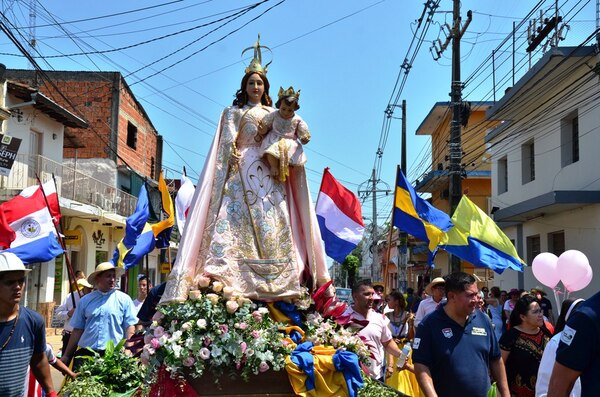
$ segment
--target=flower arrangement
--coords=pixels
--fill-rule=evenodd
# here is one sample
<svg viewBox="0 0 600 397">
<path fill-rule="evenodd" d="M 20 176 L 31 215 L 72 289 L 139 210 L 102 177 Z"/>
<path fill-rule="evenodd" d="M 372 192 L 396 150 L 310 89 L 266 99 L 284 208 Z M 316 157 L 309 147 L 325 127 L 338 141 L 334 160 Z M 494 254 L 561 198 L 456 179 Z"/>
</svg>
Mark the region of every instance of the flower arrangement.
<svg viewBox="0 0 600 397">
<path fill-rule="evenodd" d="M 323 318 L 319 312 L 310 312 L 306 314 L 306 319 L 305 323 L 307 330 L 306 329 L 305 339 L 312 342 L 316 345 L 333 346 L 336 350 L 341 349 L 353 352 L 359 357 L 360 362 L 368 366 L 370 362 L 370 351 L 358 334 L 355 332 L 342 326 L 331 317 Z"/>
<path fill-rule="evenodd" d="M 145 344 L 140 357 L 143 363 L 149 367 L 151 376 L 156 374 L 160 366 L 164 366 L 173 378 L 183 379 L 184 376 L 199 377 L 209 370 L 217 379 L 227 371 L 234 371 L 246 380 L 252 374 L 256 374 L 270 370 L 279 371 L 285 366 L 285 357 L 289 355 L 292 349 L 291 342 L 281 333 L 276 331 L 284 324 L 275 323 L 269 316 L 268 309 L 236 294 L 232 288 L 225 286 L 220 282 L 204 278 L 199 283 L 200 289 L 194 289 L 189 292 L 189 298 L 183 303 L 175 303 L 160 307 L 154 321 L 144 339 Z"/>
</svg>

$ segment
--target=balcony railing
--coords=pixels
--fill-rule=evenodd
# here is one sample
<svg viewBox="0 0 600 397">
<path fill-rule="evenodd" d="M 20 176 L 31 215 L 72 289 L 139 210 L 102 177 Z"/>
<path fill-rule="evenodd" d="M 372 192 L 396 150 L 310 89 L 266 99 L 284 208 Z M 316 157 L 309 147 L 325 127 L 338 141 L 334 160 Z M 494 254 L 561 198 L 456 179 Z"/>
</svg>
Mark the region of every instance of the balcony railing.
<svg viewBox="0 0 600 397">
<path fill-rule="evenodd" d="M 113 213 L 126 217 L 132 214 L 138 201 L 136 197 L 72 168 L 38 155 L 28 155 L 20 154 L 17 158 L 8 177 L 0 176 L 0 199 L 7 200 L 26 187 L 37 184 L 36 173 L 43 182 L 50 180 L 54 174 L 56 180 L 59 196 L 82 203 L 95 206 L 106 212 Z"/>
</svg>

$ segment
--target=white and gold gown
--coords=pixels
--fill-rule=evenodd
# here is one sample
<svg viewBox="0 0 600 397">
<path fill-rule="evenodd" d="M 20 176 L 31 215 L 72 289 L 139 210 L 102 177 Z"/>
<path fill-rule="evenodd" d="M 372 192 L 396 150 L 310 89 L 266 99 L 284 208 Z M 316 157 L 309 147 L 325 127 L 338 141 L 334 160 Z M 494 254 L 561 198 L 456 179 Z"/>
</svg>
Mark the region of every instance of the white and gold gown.
<svg viewBox="0 0 600 397">
<path fill-rule="evenodd" d="M 303 166 L 291 171 L 287 181 L 282 183 L 271 176 L 268 164 L 261 158 L 260 145 L 254 139 L 259 121 L 275 109 L 263 105 L 247 106 L 241 108 L 234 106 L 226 108 L 222 115 L 213 144 L 198 183 L 174 267 L 169 277 L 161 303 L 186 300 L 189 288 L 196 284 L 199 276 L 210 276 L 234 288 L 241 296 L 269 301 L 294 299 L 307 291 L 300 280 L 313 279 L 310 288 L 329 280 L 325 257 Z M 235 162 L 235 146 L 240 159 Z"/>
</svg>

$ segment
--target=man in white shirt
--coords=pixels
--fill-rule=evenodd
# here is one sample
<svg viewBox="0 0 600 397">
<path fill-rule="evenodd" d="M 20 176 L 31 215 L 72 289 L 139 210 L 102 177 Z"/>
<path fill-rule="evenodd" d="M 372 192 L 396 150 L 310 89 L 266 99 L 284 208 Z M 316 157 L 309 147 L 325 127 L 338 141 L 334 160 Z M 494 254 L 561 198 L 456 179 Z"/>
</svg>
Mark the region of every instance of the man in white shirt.
<svg viewBox="0 0 600 397">
<path fill-rule="evenodd" d="M 416 312 L 414 324 L 415 328 L 418 327 L 419 323 L 423 320 L 425 316 L 434 311 L 445 299 L 445 281 L 443 277 L 438 277 L 433 280 L 426 286 L 425 291 L 428 296 L 428 298 L 420 302 L 417 312 Z"/>
<path fill-rule="evenodd" d="M 69 294 L 62 303 L 55 311 L 55 318 L 62 321 L 65 321 L 63 329 L 62 342 L 61 354 L 65 351 L 73 328 L 70 324 L 70 320 L 75 310 L 74 304 L 77 305 L 81 297 L 87 294 L 93 290 L 93 286 L 84 278 L 79 278 L 76 283 L 78 288 L 81 292 L 81 296 L 79 291 L 74 291 Z"/>
<path fill-rule="evenodd" d="M 384 365 L 385 353 L 391 354 L 397 357 L 401 354 L 401 350 L 394 341 L 389 327 L 388 326 L 389 321 L 386 316 L 373 310 L 373 302 L 374 290 L 369 281 L 360 281 L 352 289 L 353 305 L 346 311 L 345 316 L 350 316 L 355 323 L 364 325 L 357 333 L 368 341 L 367 345 L 371 353 L 371 364 L 369 367 L 371 377 L 383 381 L 384 379 Z"/>
</svg>

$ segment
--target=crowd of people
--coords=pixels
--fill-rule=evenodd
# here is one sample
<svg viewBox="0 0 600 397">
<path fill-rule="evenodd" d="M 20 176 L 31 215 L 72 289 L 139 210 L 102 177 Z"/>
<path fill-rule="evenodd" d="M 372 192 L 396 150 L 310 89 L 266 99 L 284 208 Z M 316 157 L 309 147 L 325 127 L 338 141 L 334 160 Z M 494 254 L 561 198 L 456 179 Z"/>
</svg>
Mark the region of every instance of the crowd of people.
<svg viewBox="0 0 600 397">
<path fill-rule="evenodd" d="M 600 381 L 591 374 L 600 369 L 600 352 L 598 307 L 599 293 L 586 302 L 582 299 L 566 299 L 563 303 L 556 321 L 552 313 L 552 305 L 542 287 L 535 287 L 529 291 L 516 289 L 505 291 L 495 286 L 489 289 L 485 286 L 479 289 L 475 278 L 467 273 L 457 272 L 444 277 L 434 278 L 426 287 L 416 293 L 408 288 L 405 294 L 395 290 L 385 295 L 383 285 L 360 282 L 355 285 L 352 292 L 354 302 L 350 312 L 362 327 L 359 331 L 372 351 L 371 376 L 409 396 L 485 396 L 492 390 L 500 396 L 527 397 L 597 395 L 600 391 Z M 402 346 L 412 346 L 412 354 L 403 358 Z M 369 320 L 366 326 L 360 320 Z"/>
</svg>

